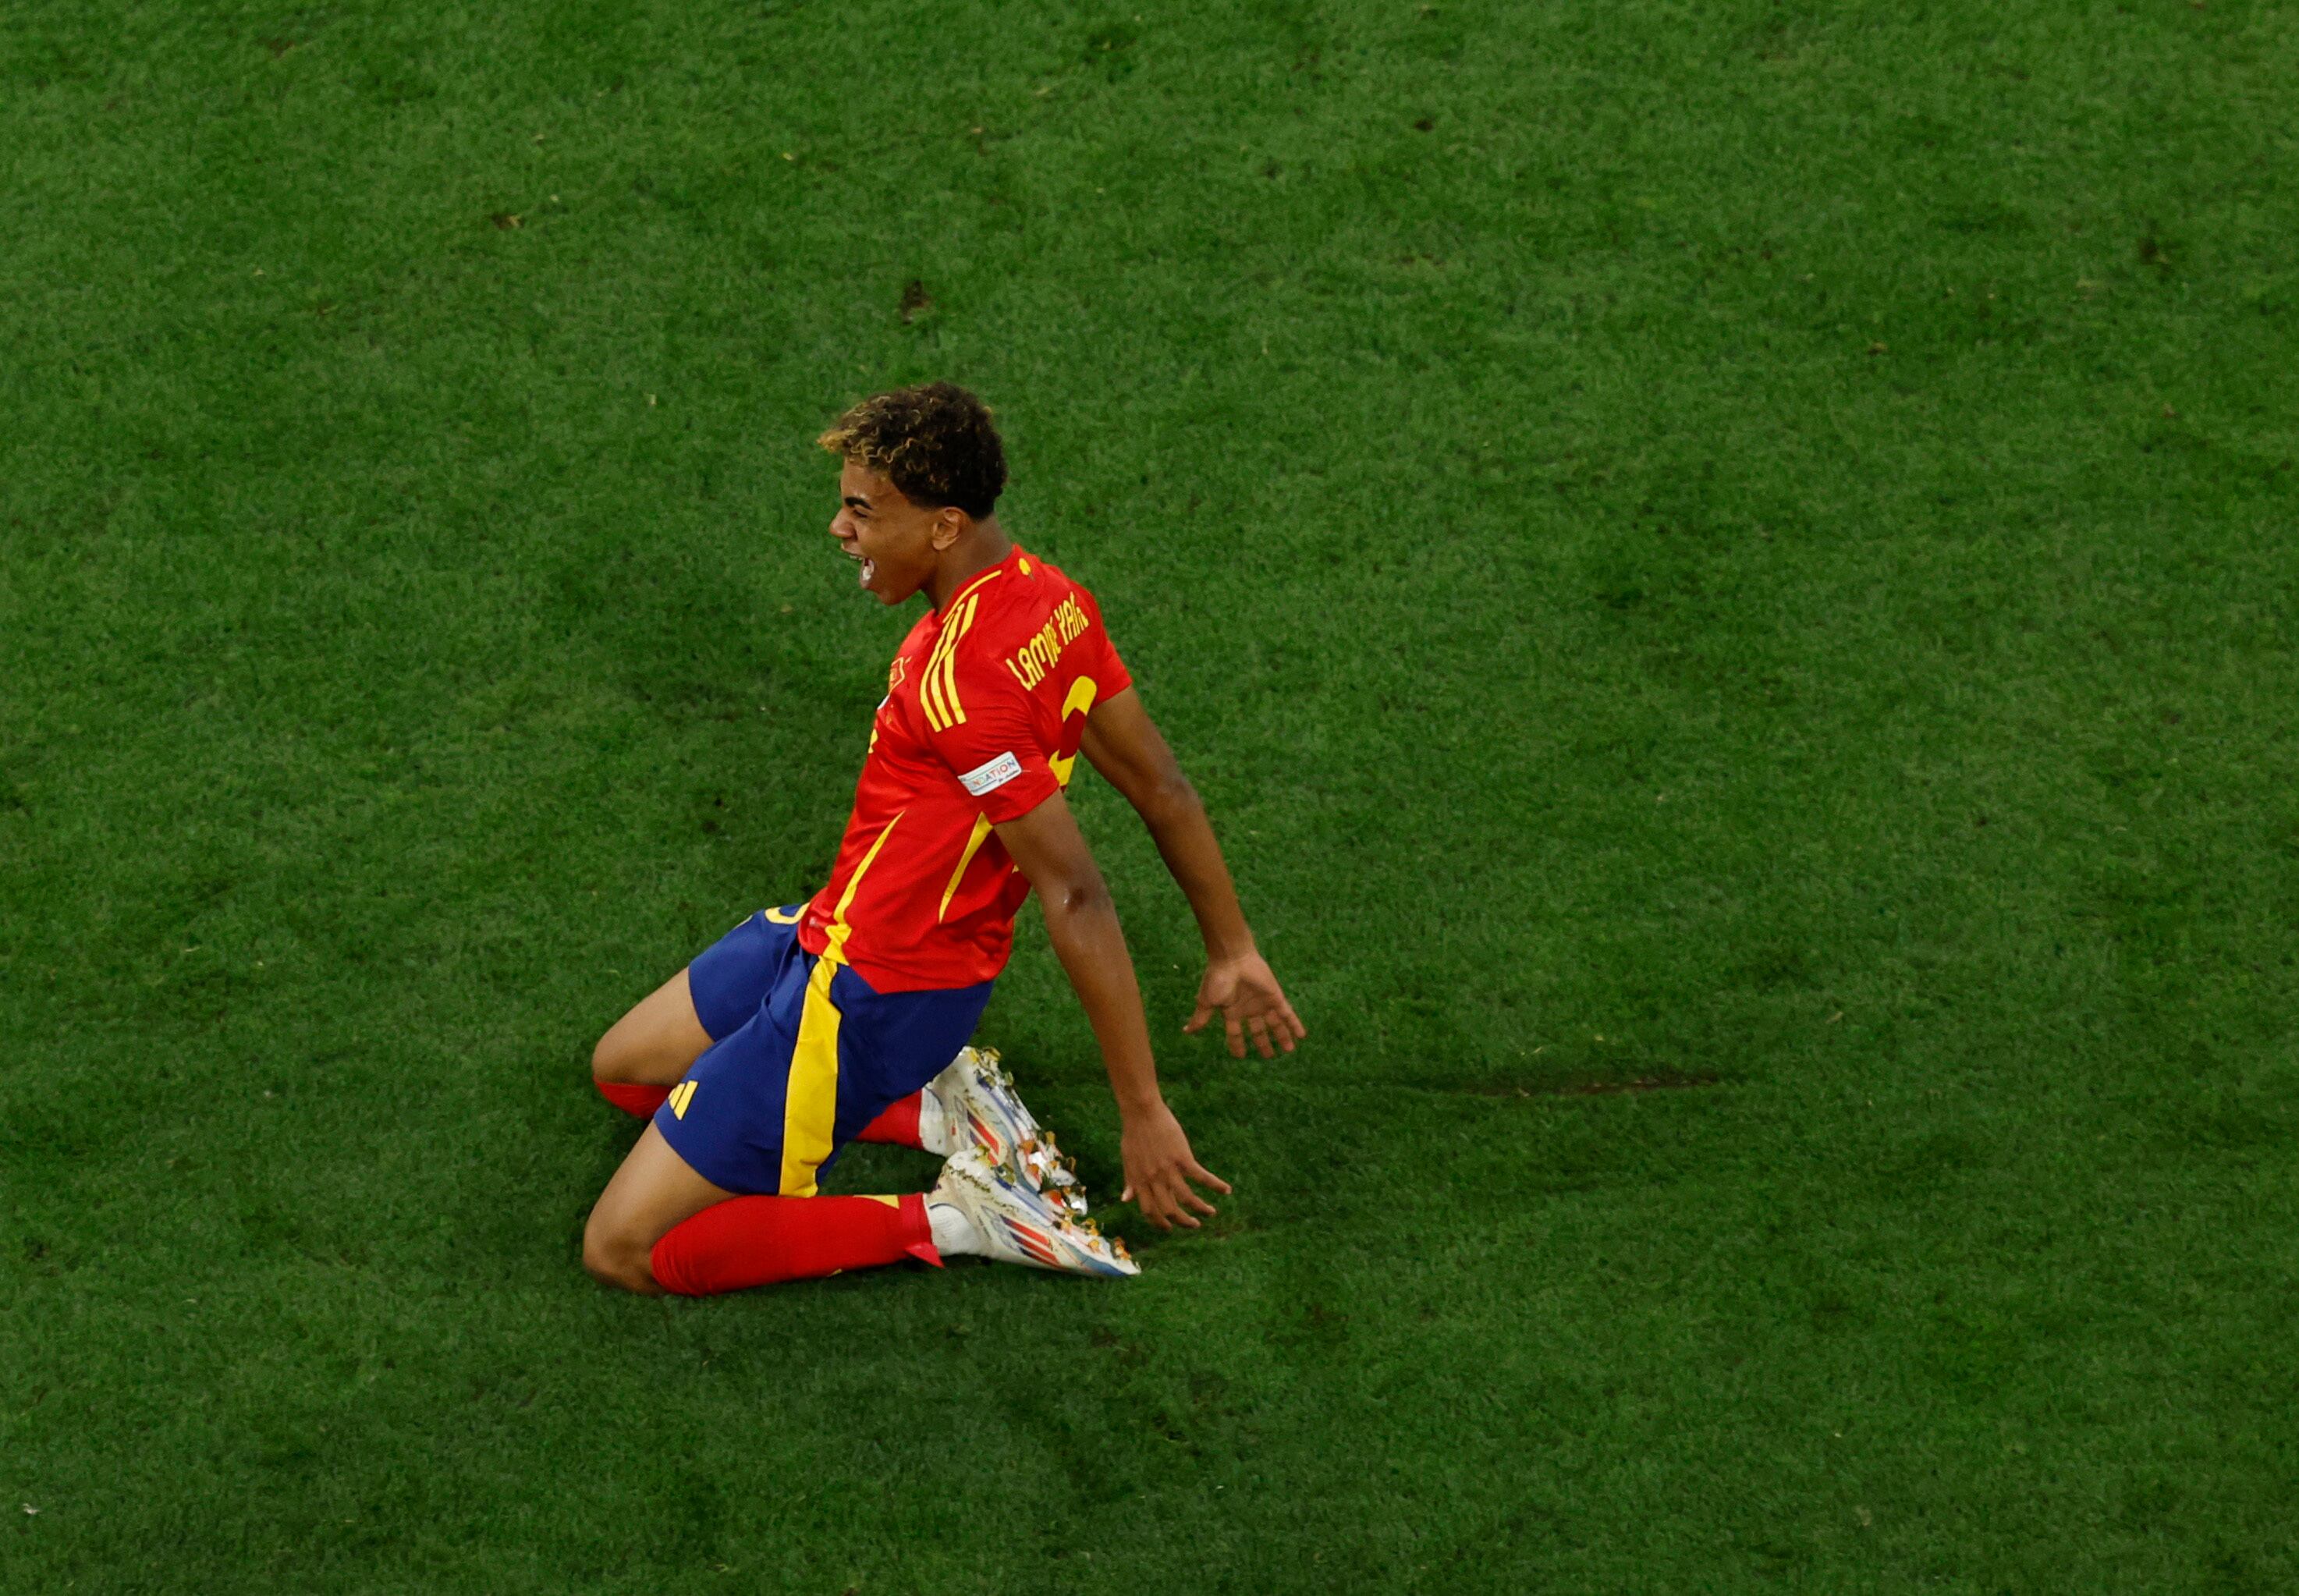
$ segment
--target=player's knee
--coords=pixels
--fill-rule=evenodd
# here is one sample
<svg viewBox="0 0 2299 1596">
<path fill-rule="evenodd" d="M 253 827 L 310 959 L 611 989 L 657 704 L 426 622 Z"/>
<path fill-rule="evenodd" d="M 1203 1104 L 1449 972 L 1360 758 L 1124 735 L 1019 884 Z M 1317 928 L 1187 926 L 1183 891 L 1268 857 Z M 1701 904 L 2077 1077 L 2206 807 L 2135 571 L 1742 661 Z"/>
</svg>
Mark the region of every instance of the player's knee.
<svg viewBox="0 0 2299 1596">
<path fill-rule="evenodd" d="M 660 1289 L 653 1278 L 649 1248 L 643 1242 L 610 1224 L 602 1224 L 595 1216 L 585 1230 L 583 1250 L 583 1268 L 602 1285 L 644 1294 L 655 1294 Z"/>
<path fill-rule="evenodd" d="M 616 1030 L 611 1028 L 595 1044 L 591 1061 L 591 1068 L 594 1082 L 615 1082 L 623 1079 L 624 1050 L 618 1042 Z"/>
</svg>

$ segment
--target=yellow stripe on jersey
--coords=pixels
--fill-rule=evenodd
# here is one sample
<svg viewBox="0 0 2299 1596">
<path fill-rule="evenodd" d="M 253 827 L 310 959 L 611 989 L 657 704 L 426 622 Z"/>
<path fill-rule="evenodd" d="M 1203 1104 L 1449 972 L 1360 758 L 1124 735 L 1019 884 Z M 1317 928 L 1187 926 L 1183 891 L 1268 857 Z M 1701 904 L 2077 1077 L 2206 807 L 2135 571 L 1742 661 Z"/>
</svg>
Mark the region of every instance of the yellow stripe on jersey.
<svg viewBox="0 0 2299 1596">
<path fill-rule="evenodd" d="M 943 917 L 967 867 L 992 831 L 992 824 L 986 814 L 979 815 L 941 899 L 937 918 L 938 923 Z"/>
<path fill-rule="evenodd" d="M 942 687 L 951 715 L 953 724 L 963 724 L 967 718 L 959 696 L 955 677 L 955 655 L 958 644 L 970 630 L 978 605 L 978 597 L 969 597 L 958 624 L 957 636 L 942 653 Z"/>
<path fill-rule="evenodd" d="M 967 721 L 957 691 L 954 658 L 956 648 L 971 627 L 978 607 L 978 597 L 968 597 L 961 606 L 954 607 L 929 658 L 920 686 L 920 701 L 931 728 L 939 732 Z"/>
<path fill-rule="evenodd" d="M 947 719 L 937 696 L 937 668 L 943 642 L 948 634 L 946 626 L 943 635 L 938 637 L 919 673 L 918 681 L 918 694 L 920 704 L 932 728 L 940 730 Z"/>
<path fill-rule="evenodd" d="M 940 667 L 944 651 L 954 643 L 958 620 L 963 610 L 954 608 L 929 654 L 919 677 L 919 697 L 930 727 L 935 730 L 945 729 L 951 721 L 950 711 L 940 697 Z"/>
<path fill-rule="evenodd" d="M 838 1082 L 838 1037 L 842 1017 L 830 994 L 835 970 L 846 964 L 842 951 L 852 930 L 845 917 L 861 880 L 902 816 L 900 811 L 886 825 L 857 867 L 836 905 L 825 949 L 810 974 L 786 1085 L 779 1193 L 787 1196 L 813 1196 L 817 1192 L 816 1172 L 833 1150 Z"/>
<path fill-rule="evenodd" d="M 952 604 L 970 595 L 1002 573 L 1002 567 L 992 569 L 970 583 L 953 596 Z M 1024 574 L 1027 574 L 1028 568 L 1025 561 L 1023 566 Z"/>
</svg>

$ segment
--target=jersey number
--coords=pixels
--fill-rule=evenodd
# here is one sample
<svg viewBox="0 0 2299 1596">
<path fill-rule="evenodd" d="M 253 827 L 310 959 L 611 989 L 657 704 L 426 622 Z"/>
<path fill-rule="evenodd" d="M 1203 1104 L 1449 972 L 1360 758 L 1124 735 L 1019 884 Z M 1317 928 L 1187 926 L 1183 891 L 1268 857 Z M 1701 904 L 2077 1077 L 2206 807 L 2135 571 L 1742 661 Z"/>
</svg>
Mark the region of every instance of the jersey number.
<svg viewBox="0 0 2299 1596">
<path fill-rule="evenodd" d="M 1082 717 L 1089 714 L 1098 696 L 1098 684 L 1091 677 L 1080 677 L 1074 683 L 1064 702 L 1062 713 L 1062 723 L 1065 727 L 1073 713 Z M 1049 760 L 1049 767 L 1062 787 L 1066 788 L 1071 781 L 1076 754 L 1057 755 Z"/>
</svg>

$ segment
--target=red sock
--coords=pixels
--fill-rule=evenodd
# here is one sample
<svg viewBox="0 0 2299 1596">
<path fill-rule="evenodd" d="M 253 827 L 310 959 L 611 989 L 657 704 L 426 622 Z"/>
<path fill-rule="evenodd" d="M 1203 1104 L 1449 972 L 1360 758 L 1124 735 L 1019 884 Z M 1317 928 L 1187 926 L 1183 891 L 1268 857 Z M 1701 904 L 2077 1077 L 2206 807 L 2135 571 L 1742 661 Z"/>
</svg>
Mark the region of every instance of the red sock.
<svg viewBox="0 0 2299 1596">
<path fill-rule="evenodd" d="M 857 1134 L 855 1139 L 859 1142 L 921 1148 L 920 1122 L 922 1093 L 915 1093 L 892 1103 Z"/>
<path fill-rule="evenodd" d="M 899 1197 L 846 1196 L 821 1197 L 743 1196 L 716 1204 L 676 1226 L 655 1244 L 651 1257 L 654 1278 L 667 1292 L 687 1295 L 712 1294 L 895 1262 L 909 1256 L 942 1268 L 942 1259 L 932 1243 L 923 1193 Z"/>
<path fill-rule="evenodd" d="M 595 1084 L 601 1093 L 618 1107 L 636 1117 L 651 1118 L 670 1094 L 671 1087 L 638 1083 L 628 1083 L 595 1080 Z"/>
</svg>

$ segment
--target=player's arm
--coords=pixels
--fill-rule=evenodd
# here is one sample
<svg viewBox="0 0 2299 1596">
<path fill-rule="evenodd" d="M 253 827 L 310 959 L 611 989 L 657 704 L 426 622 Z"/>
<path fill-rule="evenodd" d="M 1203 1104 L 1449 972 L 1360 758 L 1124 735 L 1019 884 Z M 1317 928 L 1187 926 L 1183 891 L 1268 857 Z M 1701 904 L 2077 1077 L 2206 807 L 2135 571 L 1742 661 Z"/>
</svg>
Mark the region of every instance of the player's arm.
<svg viewBox="0 0 2299 1596">
<path fill-rule="evenodd" d="M 1049 935 L 1094 1029 L 1120 1110 L 1125 1188 L 1120 1201 L 1138 1200 L 1143 1215 L 1165 1230 L 1175 1220 L 1193 1228 L 1200 1223 L 1187 1209 L 1209 1214 L 1216 1210 L 1189 1185 L 1192 1179 L 1224 1193 L 1232 1188 L 1196 1162 L 1185 1135 L 1159 1093 L 1140 991 L 1112 899 L 1064 796 L 1058 791 L 1015 819 L 995 824 L 995 834 L 1038 894 Z"/>
<path fill-rule="evenodd" d="M 1166 864 L 1192 907 L 1207 947 L 1208 967 L 1186 1033 L 1201 1030 L 1216 1008 L 1223 1012 L 1231 1053 L 1243 1058 L 1248 1031 L 1264 1057 L 1274 1056 L 1273 1043 L 1289 1052 L 1306 1033 L 1253 939 L 1202 802 L 1133 688 L 1129 686 L 1090 711 L 1079 747 L 1089 761 L 1133 805 L 1149 830 Z"/>
</svg>

